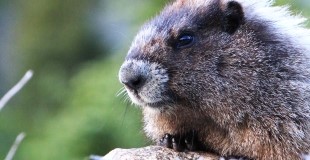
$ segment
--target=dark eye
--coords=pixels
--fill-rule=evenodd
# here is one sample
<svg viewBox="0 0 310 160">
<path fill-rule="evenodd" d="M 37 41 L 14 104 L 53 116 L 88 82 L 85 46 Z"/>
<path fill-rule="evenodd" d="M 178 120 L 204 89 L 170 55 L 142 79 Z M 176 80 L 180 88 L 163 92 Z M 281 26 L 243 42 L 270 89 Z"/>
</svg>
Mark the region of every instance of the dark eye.
<svg viewBox="0 0 310 160">
<path fill-rule="evenodd" d="M 181 34 L 177 39 L 176 48 L 184 48 L 188 47 L 192 45 L 194 41 L 194 36 L 188 33 L 184 34 Z"/>
</svg>

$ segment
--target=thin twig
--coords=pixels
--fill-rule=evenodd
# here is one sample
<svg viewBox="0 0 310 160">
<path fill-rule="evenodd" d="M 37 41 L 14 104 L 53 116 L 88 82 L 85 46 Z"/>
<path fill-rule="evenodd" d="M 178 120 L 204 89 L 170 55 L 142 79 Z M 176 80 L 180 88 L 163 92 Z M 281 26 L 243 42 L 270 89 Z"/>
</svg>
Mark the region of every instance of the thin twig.
<svg viewBox="0 0 310 160">
<path fill-rule="evenodd" d="M 11 98 L 22 89 L 23 86 L 31 79 L 33 75 L 33 71 L 29 70 L 30 71 L 27 71 L 20 81 L 5 94 L 0 100 L 0 112 L 2 109 Z"/>
<path fill-rule="evenodd" d="M 25 132 L 24 134 L 23 132 L 19 134 L 16 138 L 14 143 L 10 149 L 7 155 L 4 160 L 12 160 L 20 144 L 24 138 L 25 136 Z"/>
</svg>

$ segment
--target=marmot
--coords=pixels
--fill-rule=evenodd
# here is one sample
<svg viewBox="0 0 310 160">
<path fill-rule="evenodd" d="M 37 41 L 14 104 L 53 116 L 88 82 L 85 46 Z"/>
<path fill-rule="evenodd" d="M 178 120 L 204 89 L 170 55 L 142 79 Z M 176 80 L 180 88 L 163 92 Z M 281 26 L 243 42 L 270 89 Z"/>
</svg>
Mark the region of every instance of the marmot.
<svg viewBox="0 0 310 160">
<path fill-rule="evenodd" d="M 302 159 L 302 155 L 309 153 L 310 149 L 310 31 L 301 25 L 306 21 L 301 16 L 293 16 L 286 7 L 280 7 L 272 6 L 273 1 L 267 0 L 176 0 L 165 7 L 159 15 L 144 25 L 134 40 L 119 73 L 119 79 L 124 85 L 131 100 L 142 108 L 144 117 L 144 129 L 148 137 L 162 145 L 180 151 L 211 151 L 221 156 L 234 156 L 260 160 L 293 160 Z"/>
</svg>

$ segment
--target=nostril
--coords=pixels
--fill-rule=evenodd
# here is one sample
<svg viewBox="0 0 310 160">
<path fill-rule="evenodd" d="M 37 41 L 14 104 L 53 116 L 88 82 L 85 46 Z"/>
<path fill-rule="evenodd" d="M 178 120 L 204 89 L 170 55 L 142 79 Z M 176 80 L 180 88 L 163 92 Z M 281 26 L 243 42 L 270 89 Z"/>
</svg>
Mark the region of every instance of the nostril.
<svg viewBox="0 0 310 160">
<path fill-rule="evenodd" d="M 138 78 L 132 81 L 132 86 L 139 86 L 141 82 L 141 78 Z"/>
<path fill-rule="evenodd" d="M 137 90 L 144 85 L 145 81 L 145 80 L 146 79 L 141 76 L 136 76 L 138 77 L 134 77 L 130 79 L 128 79 L 128 80 L 124 82 L 125 81 L 121 82 L 131 89 Z"/>
</svg>

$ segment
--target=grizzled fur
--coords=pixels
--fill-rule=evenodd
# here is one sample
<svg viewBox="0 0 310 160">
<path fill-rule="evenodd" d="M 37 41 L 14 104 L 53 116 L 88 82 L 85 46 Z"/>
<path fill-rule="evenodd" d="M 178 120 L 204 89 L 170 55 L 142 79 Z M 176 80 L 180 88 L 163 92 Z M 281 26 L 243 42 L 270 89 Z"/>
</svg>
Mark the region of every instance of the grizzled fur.
<svg viewBox="0 0 310 160">
<path fill-rule="evenodd" d="M 119 74 L 121 82 L 125 84 L 127 91 L 133 102 L 141 106 L 143 111 L 146 134 L 156 142 L 165 140 L 165 136 L 185 136 L 189 133 L 194 133 L 197 140 L 201 146 L 195 149 L 187 148 L 189 150 L 210 150 L 222 156 L 232 155 L 246 157 L 252 159 L 293 159 L 301 159 L 302 154 L 308 154 L 310 150 L 310 65 L 309 57 L 310 51 L 310 31 L 300 25 L 305 21 L 300 17 L 292 16 L 285 7 L 279 7 L 271 6 L 272 2 L 267 0 L 177 0 L 165 8 L 158 16 L 144 25 L 134 40 Z M 182 46 L 180 39 L 184 35 L 190 35 L 192 42 Z"/>
</svg>

